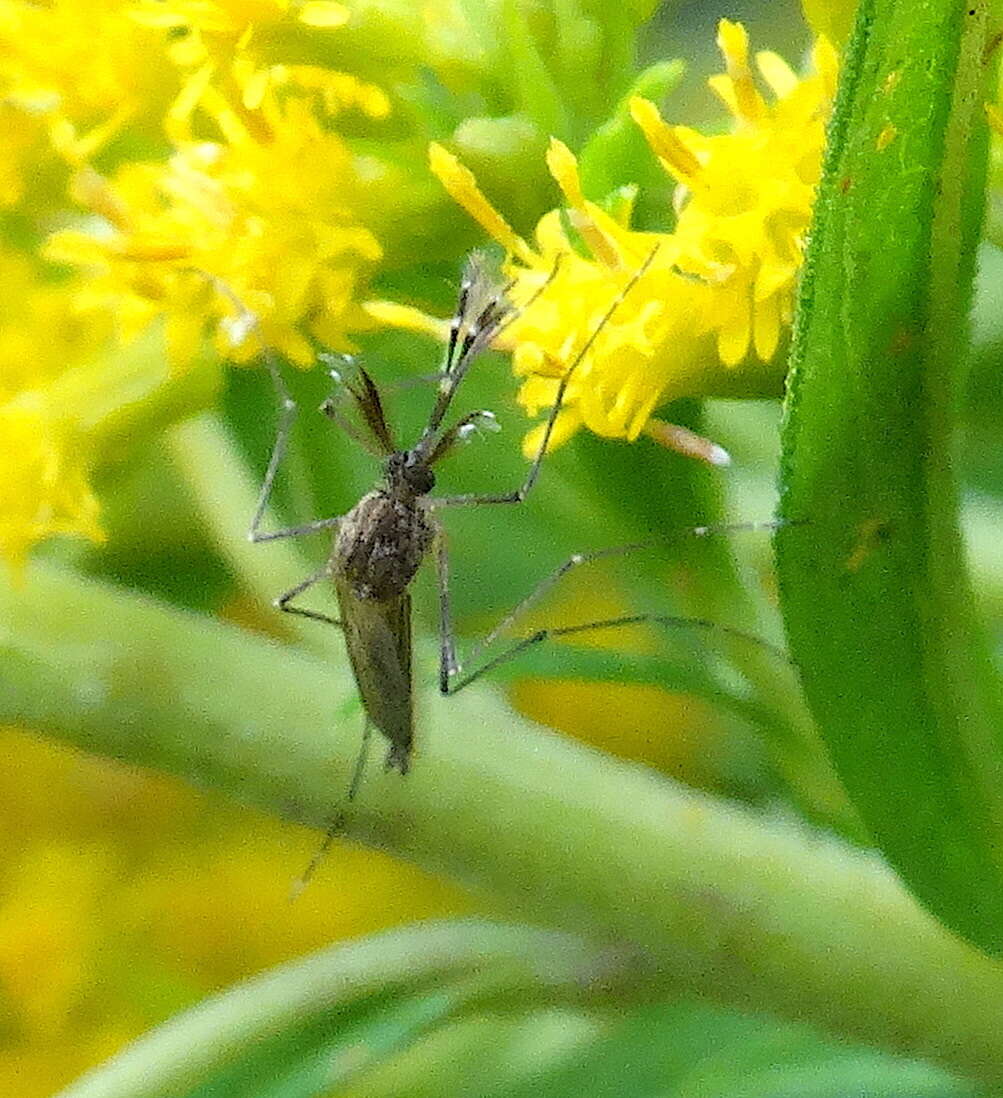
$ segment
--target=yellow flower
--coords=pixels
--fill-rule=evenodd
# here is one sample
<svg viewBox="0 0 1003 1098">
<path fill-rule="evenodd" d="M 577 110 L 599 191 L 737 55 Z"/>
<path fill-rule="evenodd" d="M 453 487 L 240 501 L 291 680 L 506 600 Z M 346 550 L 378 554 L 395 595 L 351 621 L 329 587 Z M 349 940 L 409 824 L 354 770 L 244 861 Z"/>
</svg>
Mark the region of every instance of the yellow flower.
<svg viewBox="0 0 1003 1098">
<path fill-rule="evenodd" d="M 782 329 L 790 324 L 805 233 L 820 172 L 825 126 L 835 89 L 837 58 L 829 43 L 820 39 L 813 54 L 817 75 L 800 81 L 779 55 L 763 51 L 756 56 L 757 66 L 774 96 L 772 103 L 762 98 L 748 66 L 748 43 L 744 27 L 722 20 L 717 41 L 727 62 L 727 72 L 708 81 L 733 116 L 734 128 L 730 134 L 706 137 L 686 127 L 665 125 L 652 103 L 637 98 L 631 105 L 632 113 L 666 170 L 678 181 L 678 219 L 673 236 L 679 249 L 678 266 L 714 286 L 714 305 L 707 315 L 717 340 L 718 354 L 725 365 L 738 365 L 752 350 L 761 361 L 768 361 L 777 349 Z"/>
<path fill-rule="evenodd" d="M 536 227 L 534 247 L 518 236 L 480 190 L 472 174 L 441 146 L 432 144 L 429 164 L 448 192 L 507 252 L 504 268 L 517 304 L 531 301 L 498 340 L 500 348 L 513 350 L 514 371 L 524 379 L 518 398 L 531 416 L 552 405 L 559 384 L 609 306 L 656 247 L 649 270 L 616 310 L 570 380 L 550 445 L 559 445 L 583 425 L 599 435 L 633 440 L 642 432 L 686 451 L 690 444 L 651 416 L 659 405 L 677 397 L 729 390 L 720 368 L 772 360 L 791 315 L 803 241 L 820 167 L 825 122 L 833 93 L 836 60 L 832 49 L 821 39 L 814 52 L 818 75 L 800 80 L 776 54 L 760 53 L 756 62 L 774 98 L 768 103 L 750 75 L 744 28 L 722 20 L 718 39 L 728 70 L 709 82 L 734 116 L 734 133 L 708 138 L 686 128 L 666 126 L 651 103 L 636 99 L 631 111 L 663 164 L 680 182 L 677 227 L 672 233 L 647 233 L 629 229 L 630 201 L 621 201 L 614 216 L 584 197 L 574 156 L 560 141 L 551 141 L 547 165 L 566 198 L 567 210 L 547 213 Z M 375 302 L 371 314 L 382 321 L 420 328 L 414 316 Z M 526 436 L 525 453 L 535 453 L 543 426 Z M 704 450 L 699 456 L 720 461 L 720 451 Z"/>
<path fill-rule="evenodd" d="M 513 282 L 512 299 L 523 303 L 550 283 L 502 334 L 498 345 L 513 352 L 514 372 L 526 378 L 518 397 L 531 416 L 551 404 L 559 381 L 614 299 L 657 245 L 659 249 L 645 277 L 603 329 L 591 352 L 572 376 L 550 445 L 557 446 L 583 425 L 600 435 L 636 438 L 673 379 L 664 375 L 657 379 L 651 369 L 655 347 L 671 339 L 680 322 L 697 303 L 701 287 L 679 275 L 673 266 L 674 248 L 665 236 L 631 231 L 620 221 L 583 198 L 574 158 L 563 144 L 552 140 L 547 163 L 571 205 L 570 223 L 589 247 L 594 259 L 577 254 L 557 210 L 545 216 L 537 226 L 535 248 L 518 236 L 481 193 L 471 173 L 443 148 L 434 144 L 430 151 L 431 168 L 449 192 L 509 253 L 504 272 Z M 542 426 L 525 439 L 527 455 L 539 446 Z"/>
<path fill-rule="evenodd" d="M 167 163 L 127 163 L 110 182 L 85 168 L 75 180 L 78 201 L 103 219 L 100 231 L 67 230 L 54 234 L 47 247 L 48 258 L 87 269 L 93 276 L 79 306 L 114 311 L 123 340 L 131 339 L 158 315 L 167 316 L 168 353 L 176 369 L 192 362 L 206 324 L 215 322 L 217 339 L 226 354 L 248 357 L 260 350 L 256 339 L 247 335 L 233 347 L 233 330 L 220 323 L 233 315 L 232 301 L 215 291 L 206 274 L 222 283 L 259 315 L 265 340 L 299 364 L 310 365 L 315 358 L 309 335 L 339 350 L 350 346 L 345 332 L 369 323 L 356 305 L 357 287 L 383 252 L 373 234 L 358 222 L 358 208 L 364 205 L 365 185 L 357 161 L 341 138 L 321 125 L 307 102 L 294 97 L 280 103 L 270 95 L 251 117 L 206 85 L 200 98 L 219 130 L 220 140 L 183 143 Z"/>
<path fill-rule="evenodd" d="M 129 19 L 130 0 L 57 0 L 43 4 L 19 0 L 0 0 L 0 146 L 0 206 L 21 205 L 20 213 L 39 220 L 51 218 L 54 207 L 60 209 L 65 199 L 66 162 L 79 163 L 96 152 L 127 125 L 148 138 L 155 134 L 166 106 L 177 95 L 178 79 L 167 59 L 150 47 L 154 42 L 149 31 Z"/>
<path fill-rule="evenodd" d="M 150 34 L 127 16 L 131 0 L 53 0 L 45 5 L 21 0 L 4 0 L 0 5 L 0 92 L 5 102 L 12 102 L 30 112 L 55 111 L 79 125 L 89 126 L 103 121 L 126 105 L 132 112 L 155 110 L 164 103 L 165 89 L 170 89 L 169 67 L 149 51 Z"/>
<path fill-rule="evenodd" d="M 108 330 L 103 318 L 88 319 L 77 316 L 64 286 L 41 281 L 29 259 L 12 252 L 0 252 L 0 281 L 5 305 L 0 318 L 0 555 L 18 570 L 31 546 L 47 536 L 62 534 L 101 540 L 97 502 L 89 484 L 90 458 L 80 415 L 86 416 L 90 409 L 62 407 L 54 389 L 64 375 L 102 345 Z"/>
<path fill-rule="evenodd" d="M 95 473 L 128 444 L 182 414 L 202 408 L 215 392 L 220 369 L 217 363 L 205 362 L 183 386 L 172 384 L 161 352 L 138 344 L 126 353 L 111 349 L 111 315 L 101 310 L 80 310 L 89 285 L 83 280 L 53 281 L 41 265 L 21 253 L 0 250 L 0 281 L 5 306 L 0 316 L 0 560 L 5 560 L 17 577 L 31 548 L 46 537 L 64 535 L 103 541 L 98 502 L 92 483 Z"/>
<path fill-rule="evenodd" d="M 80 451 L 81 440 L 77 432 L 55 415 L 40 393 L 32 393 L 0 407 L 0 481 L 4 495 L 0 513 L 0 554 L 17 569 L 22 565 L 28 549 L 39 540 L 53 535 L 66 534 L 101 540 L 102 534 L 97 521 L 98 505 L 88 483 L 89 462 Z"/>
<path fill-rule="evenodd" d="M 352 17 L 346 5 L 326 0 L 256 0 L 232 3 L 209 0 L 143 0 L 132 9 L 135 20 L 168 33 L 165 48 L 173 62 L 190 75 L 169 120 L 175 122 L 174 138 L 190 137 L 186 129 L 176 126 L 179 119 L 186 121 L 193 85 L 202 87 L 225 72 L 233 82 L 240 105 L 251 111 L 259 107 L 270 92 L 281 90 L 316 95 L 328 115 L 353 108 L 372 118 L 384 118 L 390 111 L 389 97 L 380 88 L 347 73 L 315 65 L 278 62 L 272 41 L 283 32 L 306 28 L 318 34 L 318 48 L 324 49 L 324 35 L 343 27 Z"/>
</svg>

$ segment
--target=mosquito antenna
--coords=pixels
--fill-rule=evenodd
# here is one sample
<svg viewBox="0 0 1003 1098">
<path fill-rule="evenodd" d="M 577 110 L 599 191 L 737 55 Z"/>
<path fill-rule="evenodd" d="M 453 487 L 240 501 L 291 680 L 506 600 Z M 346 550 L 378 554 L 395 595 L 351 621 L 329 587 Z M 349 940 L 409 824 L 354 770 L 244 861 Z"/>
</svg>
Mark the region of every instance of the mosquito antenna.
<svg viewBox="0 0 1003 1098">
<path fill-rule="evenodd" d="M 487 346 L 536 301 L 553 281 L 564 256 L 559 252 L 547 277 L 522 306 L 516 307 L 507 298 L 516 280 L 510 280 L 502 286 L 491 288 L 480 256 L 474 252 L 465 266 L 456 312 L 451 322 L 444 369 L 439 376 L 439 392 L 427 425 L 417 446 L 426 449 L 428 441 L 441 425 L 457 389 L 475 359 Z M 487 299 L 475 318 L 470 322 L 467 313 L 479 280 Z M 466 329 L 461 339 L 461 335 L 466 320 Z"/>
<path fill-rule="evenodd" d="M 417 447 L 423 447 L 440 426 L 458 386 L 476 355 L 493 336 L 511 308 L 505 296 L 505 287 L 492 285 L 481 255 L 473 252 L 465 265 L 456 310 L 451 322 L 444 367 L 435 404 Z M 474 316 L 470 316 L 471 307 L 476 310 Z"/>
<path fill-rule="evenodd" d="M 328 854 L 335 838 L 343 829 L 346 819 L 346 809 L 341 807 L 329 824 L 320 844 L 301 875 L 291 886 L 289 899 L 292 903 L 299 897 L 315 875 L 317 870 Z M 347 792 L 345 801 L 349 804 L 354 800 L 360 787 L 368 755 L 373 725 L 367 716 L 365 722 L 362 739 Z"/>
</svg>

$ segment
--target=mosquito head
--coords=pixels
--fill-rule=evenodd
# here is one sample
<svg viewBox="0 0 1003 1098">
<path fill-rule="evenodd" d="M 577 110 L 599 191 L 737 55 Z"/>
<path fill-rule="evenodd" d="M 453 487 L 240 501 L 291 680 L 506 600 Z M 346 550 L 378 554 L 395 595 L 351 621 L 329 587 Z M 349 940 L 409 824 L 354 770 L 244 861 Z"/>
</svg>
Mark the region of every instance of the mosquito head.
<svg viewBox="0 0 1003 1098">
<path fill-rule="evenodd" d="M 435 477 L 427 461 L 419 451 L 415 450 L 401 451 L 390 454 L 385 463 L 384 472 L 387 488 L 391 495 L 404 499 L 411 499 L 428 494 L 435 487 Z"/>
</svg>

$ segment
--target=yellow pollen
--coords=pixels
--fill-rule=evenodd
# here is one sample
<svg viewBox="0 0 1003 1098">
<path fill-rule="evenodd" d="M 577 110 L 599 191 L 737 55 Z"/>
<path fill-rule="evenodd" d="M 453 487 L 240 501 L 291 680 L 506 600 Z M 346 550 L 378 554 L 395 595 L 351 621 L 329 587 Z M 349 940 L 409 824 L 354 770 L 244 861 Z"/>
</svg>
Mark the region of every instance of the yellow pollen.
<svg viewBox="0 0 1003 1098">
<path fill-rule="evenodd" d="M 897 128 L 893 124 L 889 123 L 883 127 L 876 140 L 876 147 L 878 151 L 882 151 L 889 146 L 898 134 Z"/>
</svg>

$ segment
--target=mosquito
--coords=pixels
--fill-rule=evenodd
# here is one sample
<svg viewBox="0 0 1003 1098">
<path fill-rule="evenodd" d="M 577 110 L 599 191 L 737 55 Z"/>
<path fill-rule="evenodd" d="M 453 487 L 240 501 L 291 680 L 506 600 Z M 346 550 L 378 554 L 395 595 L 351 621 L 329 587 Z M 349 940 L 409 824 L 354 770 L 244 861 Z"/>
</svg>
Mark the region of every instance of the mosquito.
<svg viewBox="0 0 1003 1098">
<path fill-rule="evenodd" d="M 359 414 L 363 430 L 344 415 L 337 399 L 326 399 L 319 411 L 383 461 L 382 482 L 345 514 L 269 532 L 260 528 L 297 409 L 274 362 L 269 365 L 282 402 L 279 427 L 248 536 L 252 543 L 299 537 L 327 530 L 333 532 L 331 554 L 321 567 L 275 599 L 277 609 L 341 627 L 365 714 L 364 742 L 375 727 L 389 743 L 385 766 L 406 775 L 411 764 L 414 736 L 411 653 L 411 598 L 407 589 L 431 549 L 438 567 L 442 626 L 449 622 L 445 537 L 435 512 L 446 507 L 479 503 L 519 503 L 526 499 L 535 484 L 565 392 L 572 375 L 620 304 L 651 265 L 655 252 L 651 252 L 612 301 L 561 380 L 539 449 L 521 486 L 506 495 L 434 497 L 435 466 L 478 428 L 495 426 L 494 414 L 485 410 L 472 411 L 448 427 L 443 426 L 455 394 L 474 361 L 517 314 L 504 285 L 494 278 L 485 259 L 475 252 L 465 264 L 435 401 L 427 424 L 415 444 L 403 449 L 396 445 L 377 386 L 365 368 L 354 362 L 355 377 L 346 381 L 337 370 L 331 372 Z M 339 609 L 339 618 L 294 604 L 297 599 L 316 584 L 332 582 Z M 458 669 L 454 642 L 444 634 L 440 675 L 441 692 L 451 694 Z M 351 800 L 357 792 L 362 766 L 358 763 L 348 792 Z"/>
<path fill-rule="evenodd" d="M 254 543 L 331 531 L 331 552 L 322 566 L 273 601 L 279 610 L 342 628 L 365 718 L 362 742 L 346 797 L 350 803 L 359 789 L 373 727 L 388 741 L 385 769 L 408 773 L 414 746 L 410 585 L 427 554 L 434 558 L 439 592 L 440 692 L 450 696 L 528 648 L 546 640 L 594 630 L 647 622 L 720 630 L 765 645 L 759 638 L 730 627 L 699 619 L 640 614 L 537 631 L 484 662 L 483 652 L 570 569 L 582 564 L 651 547 L 654 543 L 637 543 L 573 556 L 548 576 L 473 649 L 467 662 L 477 664 L 466 672 L 458 659 L 451 618 L 447 542 L 437 511 L 456 506 L 521 504 L 534 488 L 571 378 L 609 321 L 652 264 L 658 247 L 652 250 L 610 302 L 559 381 L 539 446 L 520 487 L 503 494 L 434 495 L 436 465 L 479 428 L 496 427 L 493 413 L 479 409 L 444 427 L 455 394 L 474 361 L 518 314 L 505 286 L 493 276 L 485 260 L 475 253 L 465 264 L 432 412 L 422 434 L 410 448 L 399 448 L 386 417 L 379 389 L 365 368 L 350 360 L 355 375 L 347 378 L 337 369 L 331 371 L 342 397 L 325 399 L 319 411 L 382 461 L 382 481 L 346 513 L 268 532 L 260 529 L 297 410 L 275 362 L 265 356 L 282 404 L 279 426 L 248 537 Z M 332 583 L 339 610 L 338 618 L 294 604 L 307 591 L 321 583 Z M 693 535 L 773 527 L 775 523 L 745 523 L 690 529 Z M 324 844 L 299 883 L 304 885 L 344 820 L 341 812 L 329 828 Z M 344 400 L 354 405 L 358 423 L 342 413 Z M 526 306 L 547 291 L 557 267 Z M 255 320 L 243 309 L 244 324 Z"/>
</svg>

